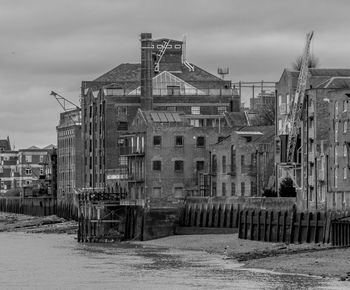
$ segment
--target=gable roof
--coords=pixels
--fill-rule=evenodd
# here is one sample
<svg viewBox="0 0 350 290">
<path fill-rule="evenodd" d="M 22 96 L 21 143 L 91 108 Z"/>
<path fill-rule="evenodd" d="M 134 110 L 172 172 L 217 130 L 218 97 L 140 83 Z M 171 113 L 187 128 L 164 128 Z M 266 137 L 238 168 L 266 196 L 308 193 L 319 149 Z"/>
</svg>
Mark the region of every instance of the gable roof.
<svg viewBox="0 0 350 290">
<path fill-rule="evenodd" d="M 160 73 L 153 77 L 152 82 L 152 88 L 154 93 L 158 95 L 168 95 L 168 91 L 167 90 L 169 85 L 178 86 L 181 92 L 185 92 L 183 93 L 186 94 L 186 92 L 195 92 L 196 95 L 204 95 L 205 93 L 178 77 L 173 73 L 171 73 L 167 71 L 164 71 Z M 141 90 L 141 86 L 139 86 L 139 87 L 129 93 L 129 95 L 140 95 Z"/>
<path fill-rule="evenodd" d="M 141 67 L 139 63 L 134 64 L 128 63 L 124 63 L 119 65 L 111 70 L 105 73 L 99 77 L 94 80 L 96 82 L 104 82 L 135 81 L 140 81 L 141 69 Z"/>
<path fill-rule="evenodd" d="M 170 71 L 172 75 L 199 89 L 203 88 L 230 88 L 231 82 L 222 79 L 212 74 L 197 66 L 192 64 L 194 66 L 194 70 L 190 71 L 185 65 L 181 65 L 181 71 L 172 71 L 171 66 L 173 64 L 162 63 L 161 71 L 160 74 L 165 71 Z M 116 83 L 117 86 L 120 85 L 124 87 L 128 82 L 130 88 L 130 84 L 137 84 L 135 88 L 140 85 L 141 79 L 141 66 L 139 63 L 135 64 L 128 63 L 124 63 L 119 65 L 111 70 L 93 80 L 93 83 L 100 83 L 106 85 Z M 157 77 L 158 75 L 154 76 Z"/>
<path fill-rule="evenodd" d="M 340 81 L 340 79 L 350 78 L 350 69 L 318 68 L 310 68 L 309 71 L 308 84 L 315 88 L 344 88 L 348 88 L 348 81 Z M 289 70 L 291 69 L 285 69 L 282 74 L 280 81 L 285 73 L 288 78 L 292 78 L 297 80 L 299 75 L 299 71 Z M 295 83 L 296 86 L 296 81 Z"/>
</svg>

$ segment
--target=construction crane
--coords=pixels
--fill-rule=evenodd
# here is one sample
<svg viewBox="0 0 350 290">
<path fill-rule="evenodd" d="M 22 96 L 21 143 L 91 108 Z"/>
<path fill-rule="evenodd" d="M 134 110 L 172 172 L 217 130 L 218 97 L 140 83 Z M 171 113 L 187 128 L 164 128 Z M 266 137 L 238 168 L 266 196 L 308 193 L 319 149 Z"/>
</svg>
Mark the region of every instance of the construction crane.
<svg viewBox="0 0 350 290">
<path fill-rule="evenodd" d="M 301 126 L 302 113 L 304 105 L 304 100 L 307 80 L 308 74 L 308 64 L 310 56 L 310 46 L 313 35 L 313 31 L 312 31 L 306 35 L 306 42 L 304 52 L 302 58 L 301 68 L 299 73 L 296 91 L 293 99 L 291 111 L 286 120 L 285 126 L 289 126 L 288 138 L 287 149 L 287 162 L 293 163 L 295 151 L 298 135 L 299 130 Z"/>
</svg>

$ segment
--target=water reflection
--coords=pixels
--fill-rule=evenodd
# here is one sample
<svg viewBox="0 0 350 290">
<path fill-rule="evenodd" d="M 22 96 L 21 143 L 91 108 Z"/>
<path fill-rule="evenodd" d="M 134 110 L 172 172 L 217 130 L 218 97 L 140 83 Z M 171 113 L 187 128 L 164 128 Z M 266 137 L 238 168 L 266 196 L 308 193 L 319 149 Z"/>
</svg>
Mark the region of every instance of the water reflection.
<svg viewBox="0 0 350 290">
<path fill-rule="evenodd" d="M 61 235 L 50 235 L 14 233 L 0 233 L 1 256 L 0 263 L 0 271 L 1 289 L 346 289 L 347 282 L 332 282 L 317 277 L 313 277 L 279 274 L 273 274 L 269 272 L 244 270 L 231 260 L 225 260 L 218 256 L 196 251 L 189 251 L 171 250 L 122 244 L 117 245 L 107 244 L 79 244 L 75 241 L 73 236 Z"/>
</svg>

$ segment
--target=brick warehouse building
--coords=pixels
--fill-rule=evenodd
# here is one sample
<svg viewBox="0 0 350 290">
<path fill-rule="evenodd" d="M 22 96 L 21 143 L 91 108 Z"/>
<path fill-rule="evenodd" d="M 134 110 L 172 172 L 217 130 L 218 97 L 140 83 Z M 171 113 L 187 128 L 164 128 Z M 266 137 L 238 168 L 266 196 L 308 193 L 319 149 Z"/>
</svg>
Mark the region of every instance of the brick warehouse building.
<svg viewBox="0 0 350 290">
<path fill-rule="evenodd" d="M 58 146 L 57 153 L 57 196 L 58 200 L 72 201 L 74 189 L 82 188 L 82 159 L 81 157 L 83 152 L 81 140 L 82 131 L 81 130 L 81 109 L 73 109 L 60 114 L 60 118 L 58 126 L 56 127 L 57 135 L 57 142 Z"/>
<path fill-rule="evenodd" d="M 349 174 L 348 149 L 348 142 L 350 142 L 350 136 L 347 128 L 348 124 L 348 96 L 350 85 L 350 69 L 309 69 L 308 85 L 305 94 L 305 104 L 301 130 L 297 147 L 296 161 L 299 165 L 292 170 L 286 171 L 284 165 L 286 158 L 287 137 L 284 130 L 284 122 L 286 114 L 290 111 L 291 97 L 295 90 L 298 76 L 298 72 L 285 70 L 276 86 L 277 90 L 277 111 L 276 133 L 277 137 L 276 150 L 276 163 L 277 175 L 279 183 L 287 174 L 293 175 L 294 182 L 298 190 L 298 207 L 302 209 L 316 210 L 325 209 L 333 209 L 342 210 L 350 208 Z"/>
<path fill-rule="evenodd" d="M 174 112 L 154 110 L 142 111 L 140 108 L 131 125 L 127 134 L 121 136 L 118 141 L 119 151 L 124 163 L 127 164 L 127 174 L 118 182 L 118 186 L 122 187 L 122 191 L 128 193 L 127 199 L 124 203 L 144 204 L 146 200 L 149 204 L 158 206 L 176 202 L 188 196 L 211 196 L 209 185 L 210 179 L 204 182 L 204 175 L 209 176 L 210 160 L 209 147 L 225 137 L 232 132 L 232 126 L 237 127 L 247 125 L 247 121 L 243 122 L 237 118 L 235 123 L 226 116 L 220 121 L 222 126 L 212 126 L 212 121 L 209 126 L 202 126 L 198 127 L 193 124 L 191 116 L 180 112 Z M 244 117 L 244 113 L 235 113 Z M 214 120 L 215 114 L 211 118 Z"/>
<path fill-rule="evenodd" d="M 87 188 L 106 188 L 107 183 L 113 187 L 126 172 L 127 168 L 118 150 L 117 141 L 120 135 L 128 131 L 129 124 L 134 118 L 139 108 L 146 110 L 158 110 L 174 112 L 182 112 L 190 118 L 190 123 L 194 126 L 219 126 L 225 111 L 240 111 L 240 98 L 235 91 L 231 89 L 231 82 L 223 80 L 188 62 L 184 55 L 184 43 L 180 41 L 165 39 L 152 40 L 152 35 L 144 32 L 141 36 L 141 64 L 121 64 L 93 81 L 82 81 L 82 102 L 83 160 L 83 186 Z"/>
</svg>

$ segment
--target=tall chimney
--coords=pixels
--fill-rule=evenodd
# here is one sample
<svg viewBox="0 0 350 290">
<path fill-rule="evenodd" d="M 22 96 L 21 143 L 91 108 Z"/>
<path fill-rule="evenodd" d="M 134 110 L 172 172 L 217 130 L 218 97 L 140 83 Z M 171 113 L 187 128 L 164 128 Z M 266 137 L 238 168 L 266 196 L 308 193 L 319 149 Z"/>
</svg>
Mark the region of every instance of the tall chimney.
<svg viewBox="0 0 350 290">
<path fill-rule="evenodd" d="M 146 110 L 153 110 L 152 85 L 153 70 L 152 47 L 152 33 L 141 33 L 141 109 Z"/>
</svg>

